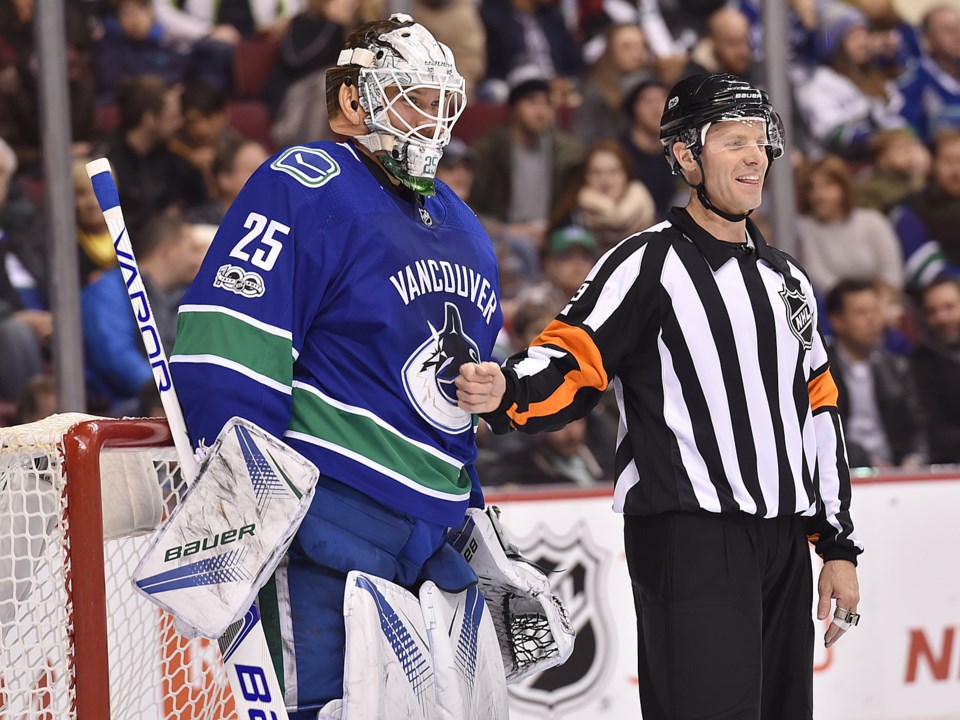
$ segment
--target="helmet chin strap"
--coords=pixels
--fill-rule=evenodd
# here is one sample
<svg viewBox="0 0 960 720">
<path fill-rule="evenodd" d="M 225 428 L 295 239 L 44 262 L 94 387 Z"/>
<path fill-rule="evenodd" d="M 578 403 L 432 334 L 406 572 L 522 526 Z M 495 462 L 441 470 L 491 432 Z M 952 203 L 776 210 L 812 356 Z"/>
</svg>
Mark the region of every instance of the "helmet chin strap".
<svg viewBox="0 0 960 720">
<path fill-rule="evenodd" d="M 740 214 L 729 213 L 716 207 L 710 200 L 707 194 L 705 183 L 705 174 L 699 153 L 696 153 L 695 159 L 700 170 L 702 181 L 696 185 L 691 184 L 681 171 L 681 177 L 687 185 L 695 190 L 701 203 L 707 209 L 725 220 L 732 222 L 739 222 L 744 220 L 752 213 L 754 209 L 750 209 L 746 213 Z"/>
</svg>

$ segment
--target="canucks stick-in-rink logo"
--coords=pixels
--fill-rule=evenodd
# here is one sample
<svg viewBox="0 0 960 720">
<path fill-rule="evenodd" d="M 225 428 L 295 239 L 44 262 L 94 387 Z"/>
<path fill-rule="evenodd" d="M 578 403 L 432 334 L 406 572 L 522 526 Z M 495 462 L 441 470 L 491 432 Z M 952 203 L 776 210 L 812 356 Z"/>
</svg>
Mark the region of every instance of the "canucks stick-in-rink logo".
<svg viewBox="0 0 960 720">
<path fill-rule="evenodd" d="M 457 305 L 445 303 L 443 325 L 438 331 L 432 323 L 428 323 L 430 335 L 407 360 L 402 371 L 403 384 L 409 399 L 420 415 L 435 427 L 450 433 L 460 433 L 472 428 L 472 416 L 458 407 L 455 382 L 461 365 L 468 362 L 479 362 L 480 354 L 477 344 L 464 332 L 462 320 Z"/>
</svg>

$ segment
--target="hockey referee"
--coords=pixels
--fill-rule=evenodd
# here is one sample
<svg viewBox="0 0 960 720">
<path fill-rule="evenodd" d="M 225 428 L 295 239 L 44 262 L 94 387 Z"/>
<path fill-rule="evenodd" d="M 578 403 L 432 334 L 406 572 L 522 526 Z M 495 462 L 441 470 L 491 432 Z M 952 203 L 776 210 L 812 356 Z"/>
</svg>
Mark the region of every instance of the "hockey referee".
<svg viewBox="0 0 960 720">
<path fill-rule="evenodd" d="M 808 539 L 825 562 L 819 578 L 818 618 L 826 619 L 833 599 L 837 606 L 824 638 L 828 648 L 859 620 L 856 563 L 861 549 L 850 514 L 850 481 L 837 405 L 837 389 L 829 369 L 811 283 L 794 259 L 767 244 L 749 215 L 761 202 L 761 191 L 771 162 L 783 154 L 783 127 L 766 94 L 730 74 L 688 77 L 671 89 L 661 122 L 661 138 L 669 164 L 691 189 L 686 208 L 673 208 L 665 222 L 628 238 L 605 254 L 558 317 L 526 348 L 500 367 L 492 363 L 463 365 L 457 383 L 461 408 L 482 414 L 498 433 L 514 429 L 529 433 L 556 429 L 589 412 L 612 382 L 621 414 L 616 454 L 615 510 L 623 513 L 626 554 L 637 614 L 640 701 L 644 720 L 811 720 L 813 663 L 812 580 Z"/>
</svg>

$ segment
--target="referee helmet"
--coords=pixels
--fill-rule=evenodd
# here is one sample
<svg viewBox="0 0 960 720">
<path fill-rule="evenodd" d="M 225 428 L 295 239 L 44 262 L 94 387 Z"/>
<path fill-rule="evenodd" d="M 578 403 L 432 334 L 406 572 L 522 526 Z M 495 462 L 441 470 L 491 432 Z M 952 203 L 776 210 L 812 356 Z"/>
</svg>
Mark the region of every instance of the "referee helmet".
<svg viewBox="0 0 960 720">
<path fill-rule="evenodd" d="M 673 171 L 695 190 L 705 206 L 720 216 L 732 221 L 739 221 L 749 215 L 733 215 L 718 209 L 708 200 L 701 158 L 707 133 L 713 123 L 728 121 L 763 122 L 766 132 L 765 151 L 769 161 L 768 166 L 784 153 L 784 135 L 782 121 L 772 107 L 767 93 L 754 87 L 747 82 L 731 74 L 721 73 L 710 75 L 695 75 L 679 81 L 670 91 L 660 125 L 660 137 L 665 156 Z M 701 182 L 695 186 L 685 177 L 673 150 L 675 142 L 683 142 L 691 152 L 701 171 Z"/>
</svg>

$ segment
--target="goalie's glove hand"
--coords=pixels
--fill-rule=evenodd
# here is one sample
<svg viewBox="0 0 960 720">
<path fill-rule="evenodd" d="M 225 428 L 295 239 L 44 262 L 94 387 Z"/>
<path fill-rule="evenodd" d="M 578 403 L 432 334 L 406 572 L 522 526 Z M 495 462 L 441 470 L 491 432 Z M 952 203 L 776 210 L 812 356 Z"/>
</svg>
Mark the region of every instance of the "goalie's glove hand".
<svg viewBox="0 0 960 720">
<path fill-rule="evenodd" d="M 518 547 L 510 541 L 505 531 L 500 523 L 500 508 L 497 506 L 489 506 L 485 511 L 488 516 L 495 531 L 506 556 L 511 560 L 522 562 L 536 569 L 546 577 L 549 577 L 550 572 L 535 562 L 523 556 Z"/>
</svg>

